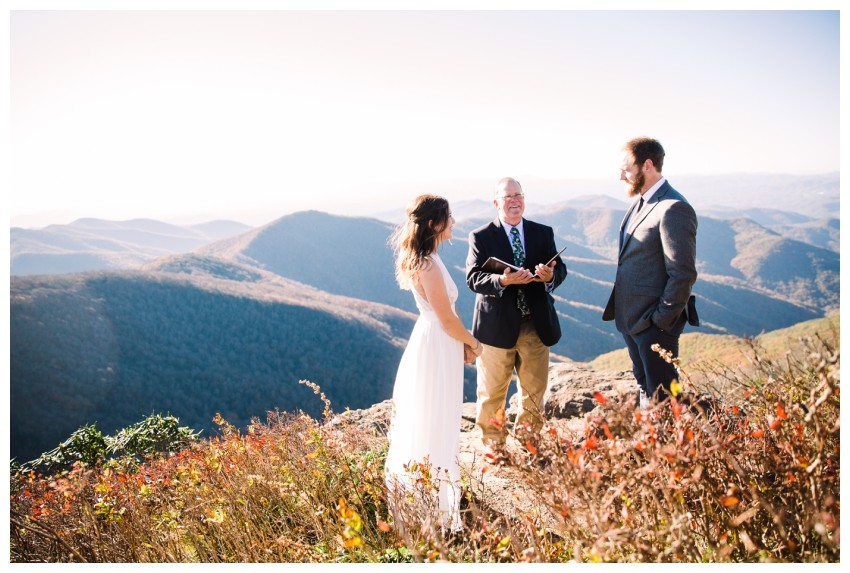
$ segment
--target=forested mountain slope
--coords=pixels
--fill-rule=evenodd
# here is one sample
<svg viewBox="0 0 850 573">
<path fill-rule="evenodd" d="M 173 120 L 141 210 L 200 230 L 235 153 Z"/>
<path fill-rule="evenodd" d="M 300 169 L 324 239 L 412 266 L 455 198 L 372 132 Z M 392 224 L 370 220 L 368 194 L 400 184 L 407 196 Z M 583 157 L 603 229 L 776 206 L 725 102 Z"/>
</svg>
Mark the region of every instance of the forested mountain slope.
<svg viewBox="0 0 850 573">
<path fill-rule="evenodd" d="M 94 423 L 105 433 L 135 422 L 154 412 L 174 414 L 191 427 L 208 430 L 217 411 L 235 425 L 245 426 L 253 416 L 264 417 L 267 410 L 304 410 L 315 415 L 322 411 L 321 401 L 297 381 L 305 378 L 319 384 L 334 404 L 362 408 L 389 397 L 401 352 L 413 322 L 413 315 L 390 307 L 333 296 L 275 277 L 264 282 L 229 280 L 207 276 L 141 271 L 108 271 L 45 277 L 14 277 L 11 282 L 10 336 L 11 404 L 10 442 L 12 456 L 27 460 L 51 448 L 83 424 Z"/>
</svg>

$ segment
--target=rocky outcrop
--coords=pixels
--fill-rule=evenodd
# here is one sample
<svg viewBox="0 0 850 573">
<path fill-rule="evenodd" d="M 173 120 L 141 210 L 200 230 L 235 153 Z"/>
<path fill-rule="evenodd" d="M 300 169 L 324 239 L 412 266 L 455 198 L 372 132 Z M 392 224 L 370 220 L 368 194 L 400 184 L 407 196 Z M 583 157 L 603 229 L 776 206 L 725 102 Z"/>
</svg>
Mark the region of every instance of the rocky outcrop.
<svg viewBox="0 0 850 573">
<path fill-rule="evenodd" d="M 636 401 L 636 384 L 630 372 L 597 372 L 573 363 L 551 363 L 549 373 L 549 383 L 544 405 L 547 420 L 567 436 L 578 436 L 584 429 L 586 416 L 600 405 L 594 396 L 599 391 L 607 400 Z M 544 508 L 533 508 L 531 499 L 520 469 L 509 466 L 492 465 L 485 460 L 480 431 L 475 424 L 476 407 L 474 403 L 464 403 L 462 413 L 459 458 L 462 474 L 479 502 L 500 514 L 512 516 L 536 510 L 541 519 L 549 524 L 552 530 L 557 530 L 557 519 Z M 388 399 L 367 409 L 348 411 L 338 416 L 337 421 L 368 428 L 383 437 L 387 433 L 393 405 Z M 515 393 L 509 401 L 505 417 L 512 422 L 517 414 L 518 397 Z M 508 440 L 508 448 L 518 451 L 523 447 L 514 440 Z"/>
<path fill-rule="evenodd" d="M 636 384 L 631 372 L 599 372 L 569 362 L 550 364 L 549 382 L 544 404 L 545 415 L 549 419 L 575 423 L 582 420 L 599 405 L 594 396 L 598 391 L 607 399 L 613 398 L 623 400 L 636 399 Z M 385 400 L 367 409 L 351 410 L 339 415 L 338 419 L 355 425 L 372 429 L 379 434 L 386 435 L 392 410 L 391 400 Z M 465 434 L 476 433 L 474 403 L 465 403 L 463 407 L 461 428 L 462 442 Z M 507 420 L 513 421 L 517 415 L 518 397 L 516 393 L 510 397 L 506 413 Z"/>
</svg>

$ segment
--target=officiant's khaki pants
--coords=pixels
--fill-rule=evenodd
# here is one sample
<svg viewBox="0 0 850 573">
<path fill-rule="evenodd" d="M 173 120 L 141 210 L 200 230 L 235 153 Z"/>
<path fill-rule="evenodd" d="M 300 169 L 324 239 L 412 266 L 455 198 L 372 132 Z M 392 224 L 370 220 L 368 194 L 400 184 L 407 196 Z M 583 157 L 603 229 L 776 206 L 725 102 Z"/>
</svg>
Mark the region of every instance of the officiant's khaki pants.
<svg viewBox="0 0 850 573">
<path fill-rule="evenodd" d="M 505 419 L 503 410 L 506 406 L 506 395 L 515 369 L 518 377 L 518 391 L 521 397 L 519 412 L 514 426 L 518 428 L 528 421 L 534 431 L 539 431 L 543 423 L 543 400 L 548 382 L 549 360 L 549 347 L 543 344 L 538 336 L 531 320 L 524 320 L 521 325 L 519 337 L 515 347 L 510 349 L 506 349 L 485 345 L 482 354 L 477 360 L 477 409 L 476 422 L 481 429 L 484 442 L 494 441 L 498 444 L 504 444 L 506 437 Z"/>
</svg>

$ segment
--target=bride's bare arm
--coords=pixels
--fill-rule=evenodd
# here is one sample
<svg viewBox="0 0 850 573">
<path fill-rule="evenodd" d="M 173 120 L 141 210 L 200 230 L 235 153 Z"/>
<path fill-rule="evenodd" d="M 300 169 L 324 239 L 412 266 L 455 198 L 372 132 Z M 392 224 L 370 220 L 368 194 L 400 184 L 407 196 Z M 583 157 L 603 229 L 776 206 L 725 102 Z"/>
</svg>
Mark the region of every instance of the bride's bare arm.
<svg viewBox="0 0 850 573">
<path fill-rule="evenodd" d="M 441 323 L 444 330 L 451 336 L 469 346 L 479 356 L 481 349 L 480 342 L 466 329 L 461 320 L 453 311 L 452 303 L 448 296 L 440 269 L 432 263 L 419 271 L 419 281 L 425 293 L 427 299 Z"/>
</svg>

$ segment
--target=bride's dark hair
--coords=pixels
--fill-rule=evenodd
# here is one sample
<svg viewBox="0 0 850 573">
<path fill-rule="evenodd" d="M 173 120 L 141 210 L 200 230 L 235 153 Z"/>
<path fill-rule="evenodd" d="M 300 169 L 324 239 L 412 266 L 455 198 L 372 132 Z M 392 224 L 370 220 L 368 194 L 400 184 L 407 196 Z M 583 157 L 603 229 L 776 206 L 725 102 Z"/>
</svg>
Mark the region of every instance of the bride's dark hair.
<svg viewBox="0 0 850 573">
<path fill-rule="evenodd" d="M 448 201 L 440 196 L 426 194 L 416 197 L 406 210 L 406 221 L 396 229 L 390 239 L 395 255 L 395 277 L 401 288 L 410 290 L 415 273 L 431 264 L 428 258 L 437 248 L 442 234 L 448 225 L 450 215 Z"/>
</svg>

